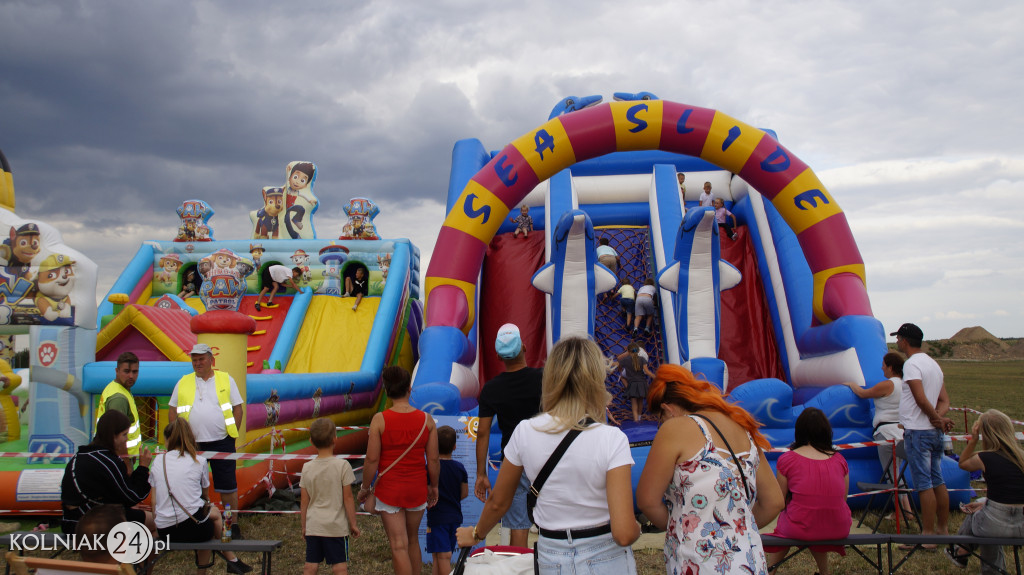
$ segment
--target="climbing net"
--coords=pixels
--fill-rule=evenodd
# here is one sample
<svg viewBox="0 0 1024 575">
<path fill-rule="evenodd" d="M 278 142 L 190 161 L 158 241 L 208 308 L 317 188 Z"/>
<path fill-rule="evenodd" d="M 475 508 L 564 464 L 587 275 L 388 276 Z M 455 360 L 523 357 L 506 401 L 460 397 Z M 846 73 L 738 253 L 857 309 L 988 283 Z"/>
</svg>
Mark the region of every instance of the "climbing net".
<svg viewBox="0 0 1024 575">
<path fill-rule="evenodd" d="M 653 371 L 662 363 L 664 355 L 659 317 L 656 313 L 651 334 L 646 334 L 642 328 L 636 336 L 631 334 L 632 326 L 625 326 L 625 315 L 620 304 L 620 299 L 615 291 L 627 282 L 638 290 L 646 279 L 655 277 L 655 270 L 650 248 L 651 244 L 649 228 L 645 226 L 627 227 L 601 227 L 596 230 L 597 239 L 608 238 L 611 246 L 619 253 L 620 265 L 618 272 L 620 282 L 614 290 L 598 295 L 595 322 L 595 339 L 606 355 L 614 357 L 625 351 L 631 341 L 636 341 L 649 355 L 649 367 Z M 609 410 L 619 422 L 630 421 L 632 417 L 631 401 L 626 395 L 626 382 L 620 371 L 609 375 L 606 381 L 606 386 L 613 397 Z M 643 413 L 641 419 L 654 420 L 650 414 Z"/>
</svg>

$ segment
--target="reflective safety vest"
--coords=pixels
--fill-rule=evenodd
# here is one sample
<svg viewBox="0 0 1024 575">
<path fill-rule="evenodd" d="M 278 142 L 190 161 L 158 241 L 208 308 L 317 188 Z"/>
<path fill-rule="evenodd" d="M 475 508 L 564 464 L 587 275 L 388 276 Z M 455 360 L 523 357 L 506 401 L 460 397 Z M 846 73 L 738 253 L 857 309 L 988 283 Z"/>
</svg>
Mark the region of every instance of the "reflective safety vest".
<svg viewBox="0 0 1024 575">
<path fill-rule="evenodd" d="M 225 372 L 214 370 L 215 384 L 217 399 L 223 414 L 227 433 L 230 437 L 237 438 L 238 434 L 236 423 L 233 414 L 233 410 L 230 400 L 230 376 Z M 178 416 L 188 420 L 196 392 L 196 376 L 194 372 L 181 377 L 177 386 L 177 400 L 178 404 L 176 410 Z"/>
<path fill-rule="evenodd" d="M 97 411 L 96 422 L 98 423 L 99 418 L 105 413 L 107 400 L 116 395 L 123 395 L 128 401 L 132 422 L 128 431 L 127 449 L 130 456 L 135 457 L 139 455 L 141 440 L 141 435 L 138 412 L 134 398 L 128 390 L 123 385 L 116 381 L 112 381 L 105 388 L 101 396 Z"/>
</svg>

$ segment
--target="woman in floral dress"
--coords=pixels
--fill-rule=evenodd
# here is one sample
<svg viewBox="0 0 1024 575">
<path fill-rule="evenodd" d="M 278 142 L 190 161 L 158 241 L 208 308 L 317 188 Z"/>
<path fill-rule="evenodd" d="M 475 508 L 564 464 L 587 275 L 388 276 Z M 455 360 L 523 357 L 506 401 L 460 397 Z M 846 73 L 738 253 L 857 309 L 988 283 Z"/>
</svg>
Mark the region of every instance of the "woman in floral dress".
<svg viewBox="0 0 1024 575">
<path fill-rule="evenodd" d="M 744 410 L 727 402 L 716 387 L 695 378 L 687 369 L 674 365 L 661 365 L 647 395 L 649 411 L 660 416 L 663 422 L 654 440 L 637 488 L 637 505 L 654 525 L 666 529 L 665 556 L 668 575 L 690 575 L 767 574 L 767 565 L 757 526 L 771 523 L 785 505 L 782 494 L 762 451 L 771 446 L 758 431 L 759 424 Z M 742 469 L 738 468 L 727 444 L 731 446 Z"/>
</svg>

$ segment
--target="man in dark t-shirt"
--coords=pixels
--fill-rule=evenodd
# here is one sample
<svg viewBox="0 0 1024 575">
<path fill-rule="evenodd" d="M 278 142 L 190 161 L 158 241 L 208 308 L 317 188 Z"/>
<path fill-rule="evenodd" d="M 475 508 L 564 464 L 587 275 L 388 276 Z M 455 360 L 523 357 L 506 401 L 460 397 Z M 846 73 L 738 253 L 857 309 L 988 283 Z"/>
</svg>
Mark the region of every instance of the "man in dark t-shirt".
<svg viewBox="0 0 1024 575">
<path fill-rule="evenodd" d="M 487 473 L 487 452 L 492 420 L 496 415 L 501 433 L 501 447 L 503 451 L 516 427 L 521 421 L 537 415 L 540 410 L 543 369 L 527 367 L 519 329 L 516 325 L 508 323 L 498 330 L 495 347 L 497 353 L 505 365 L 505 371 L 487 382 L 484 386 L 479 397 L 479 420 L 476 443 L 477 471 L 474 493 L 480 500 L 485 501 L 491 486 Z M 528 532 L 531 525 L 526 510 L 526 494 L 531 481 L 523 474 L 511 506 L 502 520 L 502 525 L 510 530 L 510 546 L 527 547 Z"/>
</svg>

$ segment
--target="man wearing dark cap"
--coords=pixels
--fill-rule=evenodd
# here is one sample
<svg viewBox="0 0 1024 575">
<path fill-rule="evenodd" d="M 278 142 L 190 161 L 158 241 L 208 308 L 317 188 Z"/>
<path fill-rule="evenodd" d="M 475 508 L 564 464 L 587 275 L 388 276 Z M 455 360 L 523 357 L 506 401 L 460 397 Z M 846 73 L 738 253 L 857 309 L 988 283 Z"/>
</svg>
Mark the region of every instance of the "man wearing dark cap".
<svg viewBox="0 0 1024 575">
<path fill-rule="evenodd" d="M 477 472 L 474 493 L 481 501 L 485 501 L 491 486 L 487 473 L 487 454 L 492 418 L 497 416 L 501 435 L 501 448 L 503 452 L 515 428 L 522 420 L 531 418 L 540 412 L 543 369 L 527 367 L 519 328 L 510 323 L 504 325 L 498 330 L 495 347 L 498 356 L 504 362 L 505 371 L 487 382 L 479 395 L 479 421 L 476 442 Z M 527 548 L 529 530 L 531 525 L 526 508 L 526 494 L 531 481 L 523 474 L 509 510 L 502 519 L 502 526 L 511 530 L 509 545 Z"/>
<path fill-rule="evenodd" d="M 896 336 L 897 348 L 908 357 L 904 365 L 903 387 L 899 411 L 911 476 L 921 503 L 922 534 L 948 534 L 949 498 L 942 474 L 941 465 L 944 453 L 943 433 L 952 428 L 952 421 L 944 416 L 950 405 L 944 382 L 943 373 L 937 362 L 921 350 L 923 333 L 919 326 L 907 322 L 890 335 Z M 924 547 L 934 549 L 934 545 Z"/>
</svg>

